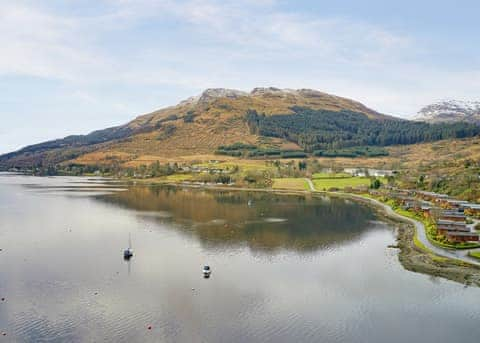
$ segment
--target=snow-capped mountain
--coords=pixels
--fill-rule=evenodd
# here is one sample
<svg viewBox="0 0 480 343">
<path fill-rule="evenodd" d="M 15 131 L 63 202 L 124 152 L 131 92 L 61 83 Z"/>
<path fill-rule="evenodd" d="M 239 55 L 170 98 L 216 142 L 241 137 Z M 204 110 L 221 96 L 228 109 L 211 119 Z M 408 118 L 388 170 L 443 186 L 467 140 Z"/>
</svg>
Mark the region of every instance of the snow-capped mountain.
<svg viewBox="0 0 480 343">
<path fill-rule="evenodd" d="M 467 101 L 450 100 L 446 101 L 441 101 L 422 108 L 414 118 L 414 120 L 433 123 L 446 122 L 460 122 L 460 121 L 472 123 L 480 123 L 480 102 L 476 101 Z"/>
</svg>

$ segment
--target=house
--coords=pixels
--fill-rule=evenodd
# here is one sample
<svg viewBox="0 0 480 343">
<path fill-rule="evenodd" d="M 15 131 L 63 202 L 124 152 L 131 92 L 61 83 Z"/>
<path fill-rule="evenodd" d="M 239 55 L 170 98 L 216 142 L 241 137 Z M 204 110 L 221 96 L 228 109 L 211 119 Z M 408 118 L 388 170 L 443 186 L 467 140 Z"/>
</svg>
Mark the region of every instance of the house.
<svg viewBox="0 0 480 343">
<path fill-rule="evenodd" d="M 444 207 L 451 209 L 457 209 L 461 207 L 463 205 L 468 203 L 468 202 L 463 200 L 449 199 L 442 199 L 441 201 L 441 205 Z"/>
<path fill-rule="evenodd" d="M 468 227 L 461 227 L 453 228 L 442 226 L 437 226 L 437 233 L 442 235 L 445 236 L 446 236 L 448 232 L 460 232 L 469 233 L 470 231 Z"/>
<path fill-rule="evenodd" d="M 456 243 L 474 241 L 479 241 L 479 234 L 470 232 L 469 232 L 448 231 L 446 234 L 446 238 L 451 242 L 455 242 Z"/>
<path fill-rule="evenodd" d="M 440 213 L 439 218 L 441 220 L 450 221 L 461 222 L 465 222 L 466 218 L 465 214 L 458 212 L 446 211 L 442 211 L 444 212 Z"/>
<path fill-rule="evenodd" d="M 479 216 L 480 214 L 480 204 L 468 203 L 464 204 L 463 203 L 460 207 L 464 212 L 466 215 L 475 216 Z"/>
<path fill-rule="evenodd" d="M 461 222 L 449 220 L 440 219 L 438 220 L 437 221 L 437 226 L 442 226 L 454 228 L 462 227 L 466 227 L 466 223 L 465 222 Z"/>
<path fill-rule="evenodd" d="M 424 200 L 428 201 L 439 202 L 445 199 L 448 199 L 449 197 L 448 195 L 444 194 L 440 194 L 432 192 L 422 191 L 417 191 L 416 194 Z"/>
<path fill-rule="evenodd" d="M 376 177 L 385 177 L 392 176 L 394 175 L 394 171 L 390 170 L 383 170 L 369 169 L 369 174 Z"/>
</svg>

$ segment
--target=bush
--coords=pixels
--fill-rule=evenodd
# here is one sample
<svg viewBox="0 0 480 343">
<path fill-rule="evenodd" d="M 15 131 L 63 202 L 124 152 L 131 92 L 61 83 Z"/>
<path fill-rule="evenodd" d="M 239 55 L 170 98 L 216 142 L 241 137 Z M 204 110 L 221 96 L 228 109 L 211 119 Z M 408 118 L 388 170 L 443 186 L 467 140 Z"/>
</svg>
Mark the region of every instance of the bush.
<svg viewBox="0 0 480 343">
<path fill-rule="evenodd" d="M 215 151 L 215 154 L 220 155 L 224 155 L 236 157 L 240 157 L 242 154 L 242 152 L 240 151 L 221 150 L 220 150 L 220 149 Z"/>
<path fill-rule="evenodd" d="M 305 153 L 301 151 L 282 151 L 281 153 L 281 157 L 284 158 L 306 158 L 308 155 Z"/>
<path fill-rule="evenodd" d="M 380 180 L 376 179 L 372 180 L 370 187 L 370 188 L 375 189 L 379 189 L 381 185 L 381 184 Z"/>
<path fill-rule="evenodd" d="M 184 122 L 186 123 L 190 123 L 194 122 L 195 115 L 193 111 L 188 111 L 184 117 L 183 118 Z"/>
<path fill-rule="evenodd" d="M 369 146 L 365 147 L 355 147 L 339 149 L 327 150 L 315 150 L 313 154 L 316 156 L 333 157 L 344 157 L 353 158 L 361 156 L 371 157 L 384 156 L 388 156 L 388 151 L 382 148 L 378 147 L 372 147 Z"/>
</svg>

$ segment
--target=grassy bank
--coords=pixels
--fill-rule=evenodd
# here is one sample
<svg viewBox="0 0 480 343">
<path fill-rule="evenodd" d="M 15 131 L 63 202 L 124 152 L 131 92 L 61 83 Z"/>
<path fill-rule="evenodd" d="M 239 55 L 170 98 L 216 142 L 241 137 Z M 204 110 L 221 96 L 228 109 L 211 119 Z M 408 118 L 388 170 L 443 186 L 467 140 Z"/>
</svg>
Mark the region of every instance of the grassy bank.
<svg viewBox="0 0 480 343">
<path fill-rule="evenodd" d="M 331 189 L 337 189 L 342 190 L 347 188 L 370 187 L 373 178 L 368 177 L 363 177 L 353 176 L 344 173 L 332 174 L 317 173 L 312 176 L 312 181 L 316 189 L 320 191 L 327 191 Z M 381 183 L 385 183 L 385 178 L 377 178 Z"/>
<path fill-rule="evenodd" d="M 470 251 L 468 254 L 468 255 L 477 259 L 480 259 L 480 251 Z"/>
<path fill-rule="evenodd" d="M 309 188 L 308 184 L 306 180 L 302 178 L 274 178 L 273 181 L 272 189 L 277 190 L 275 189 L 297 190 L 309 190 Z"/>
</svg>

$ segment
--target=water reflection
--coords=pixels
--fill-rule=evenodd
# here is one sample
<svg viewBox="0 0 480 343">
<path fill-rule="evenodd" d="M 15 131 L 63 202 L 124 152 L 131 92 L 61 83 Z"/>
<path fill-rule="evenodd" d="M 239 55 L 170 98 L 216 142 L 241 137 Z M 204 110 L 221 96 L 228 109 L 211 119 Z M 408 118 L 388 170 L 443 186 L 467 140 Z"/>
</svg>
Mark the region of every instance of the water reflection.
<svg viewBox="0 0 480 343">
<path fill-rule="evenodd" d="M 357 239 L 364 231 L 371 227 L 370 223 L 375 217 L 369 209 L 352 202 L 347 202 L 341 199 L 331 199 L 327 200 L 306 195 L 292 195 L 288 196 L 262 192 L 215 191 L 169 187 L 134 187 L 127 191 L 99 197 L 96 199 L 137 211 L 140 217 L 158 223 L 170 222 L 170 227 L 195 235 L 205 246 L 213 249 L 237 247 L 245 244 L 255 250 L 265 250 L 286 249 L 306 252 L 328 247 Z"/>
</svg>

